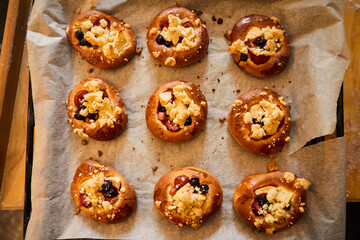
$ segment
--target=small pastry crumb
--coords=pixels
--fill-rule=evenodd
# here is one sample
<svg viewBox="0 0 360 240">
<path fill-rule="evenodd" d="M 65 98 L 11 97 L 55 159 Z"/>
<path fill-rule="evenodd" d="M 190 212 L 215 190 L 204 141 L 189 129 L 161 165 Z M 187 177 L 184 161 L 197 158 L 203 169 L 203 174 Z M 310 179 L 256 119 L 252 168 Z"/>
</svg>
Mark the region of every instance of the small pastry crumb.
<svg viewBox="0 0 360 240">
<path fill-rule="evenodd" d="M 268 164 L 268 171 L 270 172 L 277 171 L 278 169 L 278 165 L 276 161 L 272 159 L 271 159 Z"/>
<path fill-rule="evenodd" d="M 87 145 L 89 143 L 84 139 L 82 139 L 81 142 L 82 145 Z"/>
<path fill-rule="evenodd" d="M 219 122 L 222 123 L 226 122 L 226 117 L 222 118 L 219 118 Z"/>
<path fill-rule="evenodd" d="M 224 37 L 230 41 L 231 39 L 231 35 L 232 31 L 231 30 L 227 30 L 224 34 Z"/>
<path fill-rule="evenodd" d="M 153 166 L 152 169 L 153 173 L 155 173 L 157 171 L 158 167 L 157 166 Z"/>
<path fill-rule="evenodd" d="M 93 72 L 93 68 L 88 68 L 87 71 L 88 73 L 92 73 Z"/>
<path fill-rule="evenodd" d="M 98 155 L 100 158 L 103 154 L 104 153 L 100 150 L 98 150 Z"/>
<path fill-rule="evenodd" d="M 81 9 L 79 8 L 77 8 L 76 13 L 78 16 L 81 12 Z"/>
<path fill-rule="evenodd" d="M 223 19 L 222 18 L 218 18 L 217 20 L 217 24 L 222 24 L 223 23 Z"/>
<path fill-rule="evenodd" d="M 141 53 L 143 49 L 143 47 L 137 47 L 135 52 L 137 55 L 141 55 Z"/>
<path fill-rule="evenodd" d="M 217 20 L 215 16 L 212 16 L 212 21 L 216 22 L 215 21 Z"/>
</svg>

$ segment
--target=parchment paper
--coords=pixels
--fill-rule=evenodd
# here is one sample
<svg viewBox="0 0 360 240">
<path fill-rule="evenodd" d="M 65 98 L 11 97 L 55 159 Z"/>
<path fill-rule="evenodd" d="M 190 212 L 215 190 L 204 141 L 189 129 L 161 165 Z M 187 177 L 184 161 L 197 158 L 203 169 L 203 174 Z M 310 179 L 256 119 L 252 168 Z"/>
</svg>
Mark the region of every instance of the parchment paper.
<svg viewBox="0 0 360 240">
<path fill-rule="evenodd" d="M 112 70 L 96 70 L 92 73 L 88 73 L 89 64 L 76 54 L 65 34 L 65 30 L 75 16 L 78 7 L 83 11 L 90 9 L 90 1 L 55 1 L 37 0 L 32 11 L 27 38 L 36 118 L 34 159 L 32 183 L 32 214 L 27 233 L 28 239 L 83 237 L 118 238 L 189 238 L 195 235 L 201 238 L 253 238 L 266 236 L 253 231 L 238 218 L 232 208 L 231 200 L 236 187 L 243 178 L 251 174 L 266 172 L 267 158 L 259 157 L 247 152 L 238 145 L 229 132 L 226 123 L 219 122 L 219 118 L 226 117 L 231 105 L 239 94 L 255 88 L 267 87 L 284 96 L 291 109 L 293 124 L 290 142 L 277 157 L 281 169 L 290 171 L 313 182 L 309 195 L 309 208 L 304 217 L 292 228 L 276 234 L 277 238 L 344 238 L 346 164 L 344 139 L 339 139 L 298 150 L 310 139 L 332 133 L 336 123 L 336 104 L 344 73 L 349 61 L 348 52 L 344 32 L 341 1 L 179 1 L 179 5 L 203 11 L 201 18 L 205 21 L 211 39 L 207 55 L 199 63 L 180 69 L 159 66 L 149 53 L 146 46 L 146 28 L 156 14 L 166 8 L 175 5 L 175 1 L 97 1 L 97 10 L 106 12 L 130 24 L 137 38 L 138 46 L 145 47 L 140 57 L 136 56 L 125 66 Z M 221 212 L 196 231 L 189 229 L 179 229 L 166 221 L 156 211 L 152 202 L 153 188 L 158 179 L 168 171 L 185 166 L 196 166 L 208 170 L 218 178 L 224 189 L 224 200 Z M 123 222 L 115 225 L 105 225 L 94 222 L 82 214 L 75 216 L 76 207 L 71 198 L 69 189 L 74 172 L 81 161 L 90 157 L 115 167 L 134 185 L 138 195 L 138 208 L 132 216 Z M 292 49 L 292 56 L 286 71 L 270 79 L 257 79 L 238 68 L 227 51 L 228 41 L 222 36 L 225 31 L 232 28 L 239 18 L 254 13 L 279 17 L 290 38 Z M 90 140 L 88 146 L 81 145 L 79 137 L 74 135 L 71 127 L 67 122 L 65 101 L 74 84 L 86 76 L 97 76 L 105 79 L 119 90 L 128 108 L 129 122 L 121 136 L 109 142 L 101 142 Z M 152 136 L 145 124 L 145 107 L 149 97 L 158 86 L 170 80 L 187 80 L 199 85 L 208 100 L 209 111 L 207 123 L 203 133 L 190 142 L 179 144 L 164 143 Z M 211 20 L 212 15 L 223 18 L 224 22 L 220 25 Z M 153 175 L 152 166 L 157 166 L 158 170 Z M 97 156 L 98 149 L 104 153 L 102 157 Z"/>
</svg>

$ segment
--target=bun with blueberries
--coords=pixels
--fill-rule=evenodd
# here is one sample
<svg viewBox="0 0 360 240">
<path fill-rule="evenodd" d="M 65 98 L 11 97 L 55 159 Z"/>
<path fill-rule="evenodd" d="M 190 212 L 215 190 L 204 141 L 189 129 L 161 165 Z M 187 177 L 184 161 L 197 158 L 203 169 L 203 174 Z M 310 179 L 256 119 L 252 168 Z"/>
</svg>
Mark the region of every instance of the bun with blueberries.
<svg viewBox="0 0 360 240">
<path fill-rule="evenodd" d="M 201 131 L 207 119 L 207 101 L 204 95 L 200 89 L 192 83 L 183 81 L 172 81 L 164 84 L 154 91 L 148 102 L 145 113 L 147 126 L 152 133 L 158 138 L 166 142 L 175 143 L 188 141 L 196 137 Z"/>
<path fill-rule="evenodd" d="M 242 18 L 236 23 L 231 32 L 230 38 L 231 46 L 227 49 L 233 56 L 234 60 L 238 66 L 247 72 L 257 77 L 264 78 L 270 77 L 279 74 L 286 68 L 291 54 L 290 43 L 287 34 L 282 25 L 280 25 L 280 20 L 274 16 L 270 18 L 266 16 L 258 15 L 253 14 Z"/>
<path fill-rule="evenodd" d="M 164 65 L 172 67 L 183 67 L 194 63 L 200 60 L 206 54 L 209 43 L 209 37 L 205 25 L 199 17 L 189 9 L 182 7 L 171 7 L 161 12 L 153 19 L 148 28 L 147 37 L 147 43 L 150 54 L 159 62 Z"/>
<path fill-rule="evenodd" d="M 237 188 L 233 197 L 233 206 L 237 213 L 242 219 L 246 223 L 259 231 L 266 231 L 267 234 L 273 234 L 273 233 L 292 226 L 304 215 L 307 206 L 306 203 L 306 191 L 310 187 L 311 183 L 304 178 L 299 178 L 291 172 L 278 171 L 262 174 L 258 174 L 249 176 L 243 180 L 241 182 Z"/>
<path fill-rule="evenodd" d="M 75 85 L 69 95 L 67 102 L 68 120 L 74 129 L 73 132 L 81 137 L 89 137 L 96 140 L 105 141 L 113 139 L 120 135 L 126 124 L 128 119 L 126 106 L 119 92 L 111 85 L 101 78 L 95 77 L 86 77 Z"/>
<path fill-rule="evenodd" d="M 128 183 L 126 179 L 114 168 L 105 164 L 101 164 L 93 160 L 89 159 L 82 162 L 76 170 L 71 186 L 71 195 L 78 208 L 89 217 L 94 220 L 103 223 L 116 223 L 127 217 L 136 209 L 137 199 L 136 193 L 132 185 Z"/>
<path fill-rule="evenodd" d="M 190 226 L 196 229 L 207 219 L 217 211 L 221 207 L 223 196 L 222 188 L 218 180 L 210 173 L 202 169 L 194 167 L 187 167 L 185 168 L 177 169 L 170 172 L 161 177 L 157 183 L 154 190 L 154 203 L 157 210 L 165 219 L 172 223 L 181 227 L 184 226 Z"/>
<path fill-rule="evenodd" d="M 108 69 L 118 67 L 129 62 L 133 55 L 136 49 L 136 39 L 134 34 L 131 29 L 129 24 L 125 23 L 110 15 L 95 10 L 91 10 L 83 13 L 77 16 L 66 30 L 67 35 L 74 48 L 87 62 L 96 67 L 102 69 Z"/>
</svg>

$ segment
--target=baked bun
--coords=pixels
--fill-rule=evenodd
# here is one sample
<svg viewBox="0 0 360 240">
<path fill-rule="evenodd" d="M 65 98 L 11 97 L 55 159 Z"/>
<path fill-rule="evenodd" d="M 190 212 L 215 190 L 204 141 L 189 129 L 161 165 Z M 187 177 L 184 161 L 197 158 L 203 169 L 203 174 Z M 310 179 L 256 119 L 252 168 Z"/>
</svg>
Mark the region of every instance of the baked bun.
<svg viewBox="0 0 360 240">
<path fill-rule="evenodd" d="M 278 95 L 276 92 L 266 89 L 254 89 L 240 96 L 231 107 L 231 110 L 228 116 L 228 126 L 231 133 L 234 138 L 242 147 L 251 152 L 258 155 L 265 156 L 276 157 L 277 152 L 281 151 L 286 142 L 290 142 L 291 118 L 289 109 L 283 97 Z"/>
<path fill-rule="evenodd" d="M 202 222 L 208 218 L 219 209 L 220 209 L 223 197 L 223 193 L 222 188 L 218 180 L 210 173 L 202 169 L 194 167 L 187 167 L 185 168 L 177 169 L 170 172 L 161 177 L 157 183 L 154 190 L 154 203 L 156 208 L 161 215 L 170 222 L 179 226 L 190 226 L 196 229 L 200 226 Z"/>
<path fill-rule="evenodd" d="M 80 53 L 83 58 L 92 65 L 101 69 L 108 69 L 117 67 L 126 64 L 132 57 L 136 48 L 136 39 L 134 34 L 130 28 L 130 25 L 122 22 L 116 18 L 107 14 L 95 10 L 91 10 L 83 13 L 77 16 L 66 30 L 67 35 L 71 43 L 77 52 Z"/>
<path fill-rule="evenodd" d="M 149 129 L 156 137 L 166 142 L 176 143 L 190 140 L 196 137 L 201 131 L 205 123 L 207 116 L 207 100 L 199 88 L 190 82 L 180 81 L 171 81 L 161 86 L 151 95 L 146 108 L 146 122 Z"/>
<path fill-rule="evenodd" d="M 231 45 L 228 49 L 229 52 L 233 54 L 233 57 L 238 66 L 247 72 L 257 77 L 264 78 L 273 76 L 283 71 L 287 65 L 291 54 L 290 44 L 286 33 L 278 18 L 259 15 L 250 15 L 240 19 L 235 25 L 231 32 Z"/>
<path fill-rule="evenodd" d="M 73 199 L 80 210 L 93 220 L 104 223 L 115 223 L 125 218 L 135 210 L 137 201 L 136 193 L 133 187 L 117 170 L 110 166 L 99 163 L 90 159 L 82 162 L 77 169 L 71 184 L 71 194 Z"/>
<path fill-rule="evenodd" d="M 271 234 L 275 231 L 290 227 L 296 223 L 303 215 L 305 211 L 306 191 L 311 184 L 309 181 L 304 178 L 299 178 L 290 172 L 278 171 L 262 174 L 253 175 L 244 179 L 236 189 L 233 199 L 233 206 L 237 213 L 248 225 L 261 231 L 266 230 L 266 233 Z"/>
<path fill-rule="evenodd" d="M 104 141 L 113 139 L 119 135 L 127 123 L 127 110 L 124 101 L 117 90 L 103 79 L 95 77 L 87 77 L 76 84 L 72 90 L 67 101 L 68 119 L 69 123 L 74 127 L 74 133 L 82 137 L 90 137 L 96 140 Z"/>
<path fill-rule="evenodd" d="M 209 38 L 206 27 L 198 16 L 189 9 L 182 7 L 171 7 L 158 14 L 149 25 L 147 35 L 147 45 L 150 53 L 159 63 L 172 67 L 181 67 L 189 65 L 201 59 L 206 54 L 209 42 Z"/>
</svg>

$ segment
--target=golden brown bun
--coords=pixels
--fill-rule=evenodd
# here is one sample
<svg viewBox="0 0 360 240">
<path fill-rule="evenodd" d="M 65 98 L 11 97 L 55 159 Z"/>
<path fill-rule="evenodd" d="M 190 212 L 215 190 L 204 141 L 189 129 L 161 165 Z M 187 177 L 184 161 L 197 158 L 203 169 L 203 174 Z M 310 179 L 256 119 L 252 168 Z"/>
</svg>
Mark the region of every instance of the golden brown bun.
<svg viewBox="0 0 360 240">
<path fill-rule="evenodd" d="M 88 62 L 92 65 L 98 68 L 103 69 L 108 69 L 118 67 L 125 64 L 130 61 L 136 49 L 136 38 L 134 34 L 130 28 L 126 28 L 124 25 L 129 26 L 112 16 L 96 10 L 92 10 L 83 13 L 77 16 L 72 22 L 68 28 L 66 32 L 69 39 L 71 43 L 77 52 Z M 78 40 L 75 35 L 77 29 L 76 25 L 85 20 L 91 20 L 92 22 L 100 18 L 107 18 L 110 22 L 111 26 L 114 22 L 118 23 L 116 29 L 123 32 L 125 34 L 127 41 L 129 45 L 123 49 L 120 56 L 114 60 L 109 59 L 105 56 L 103 52 L 99 52 L 92 47 L 85 46 L 81 46 Z"/>
<path fill-rule="evenodd" d="M 264 78 L 270 77 L 280 73 L 285 69 L 288 63 L 291 54 L 291 50 L 289 40 L 285 31 L 284 35 L 284 39 L 282 47 L 277 51 L 275 55 L 270 56 L 269 60 L 267 62 L 258 65 L 251 60 L 251 57 L 248 57 L 247 61 L 240 61 L 240 53 L 233 54 L 233 57 L 238 66 L 247 72 L 257 77 Z M 231 44 L 239 39 L 243 41 L 245 38 L 249 30 L 253 27 L 259 27 L 260 29 L 268 26 L 273 27 L 274 26 L 279 29 L 284 30 L 282 25 L 277 21 L 270 18 L 266 16 L 258 15 L 253 14 L 242 18 L 235 24 L 232 30 L 231 35 Z"/>
<path fill-rule="evenodd" d="M 151 96 L 147 104 L 145 115 L 146 115 L 146 121 L 148 129 L 158 138 L 166 142 L 175 143 L 181 142 L 188 141 L 196 137 L 201 131 L 206 121 L 207 115 L 207 101 L 201 90 L 196 86 L 190 82 L 180 81 L 173 81 L 166 83 L 158 88 Z M 194 103 L 200 107 L 200 116 L 192 116 L 192 124 L 176 132 L 172 132 L 168 130 L 166 126 L 158 119 L 157 115 L 157 111 L 160 100 L 158 94 L 162 93 L 168 89 L 171 89 L 180 84 L 183 84 L 191 88 L 191 92 L 187 87 L 185 91 L 188 95 L 194 102 Z"/>
<path fill-rule="evenodd" d="M 110 166 L 103 164 L 101 164 L 93 160 L 89 159 L 82 162 L 77 169 L 71 184 L 71 193 L 72 197 L 79 209 L 83 212 L 89 217 L 94 220 L 103 223 L 116 223 L 127 217 L 129 215 L 135 210 L 137 202 L 137 198 L 136 193 L 132 185 L 127 182 L 127 181 L 117 170 Z M 81 187 L 81 183 L 90 178 L 93 174 L 97 174 L 103 172 L 106 177 L 116 177 L 120 178 L 121 184 L 121 191 L 119 188 L 119 195 L 111 199 L 112 203 L 112 209 L 106 212 L 104 208 L 99 209 L 97 207 L 93 212 L 88 208 L 84 207 L 81 203 L 79 195 Z"/>
<path fill-rule="evenodd" d="M 296 175 L 293 181 L 287 183 L 287 179 L 284 176 L 286 172 L 282 171 L 277 171 L 268 173 L 252 175 L 242 180 L 237 188 L 233 197 L 233 206 L 237 213 L 248 225 L 261 231 L 267 230 L 270 235 L 274 231 L 278 231 L 282 229 L 290 227 L 296 223 L 304 214 L 306 207 L 305 200 L 306 202 L 306 190 L 309 186 L 305 189 L 301 187 L 296 187 L 298 178 Z M 254 191 L 264 186 L 269 186 L 282 187 L 293 192 L 290 202 L 290 209 L 286 211 L 290 216 L 281 223 L 272 223 L 272 224 L 264 222 L 260 226 L 256 227 L 255 223 L 256 219 L 260 220 L 264 218 L 263 216 L 256 216 L 252 209 L 252 205 L 255 199 L 255 195 Z"/>
<path fill-rule="evenodd" d="M 150 54 L 159 62 L 164 65 L 168 57 L 173 57 L 176 61 L 175 65 L 171 67 L 183 67 L 194 63 L 201 59 L 206 54 L 208 47 L 209 42 L 209 38 L 208 33 L 205 26 L 199 17 L 189 9 L 182 7 L 171 7 L 161 12 L 153 19 L 148 28 L 147 37 L 147 44 Z M 197 42 L 196 46 L 186 51 L 176 51 L 172 48 L 165 47 L 164 45 L 159 45 L 156 41 L 156 37 L 160 34 L 152 34 L 151 31 L 154 27 L 158 29 L 162 21 L 167 18 L 170 13 L 174 15 L 178 14 L 181 19 L 188 17 L 194 28 Z M 160 52 L 159 57 L 155 57 L 152 52 Z M 194 22 L 198 19 L 198 25 Z"/>
<path fill-rule="evenodd" d="M 281 151 L 286 142 L 290 140 L 291 120 L 290 112 L 288 106 L 281 103 L 279 99 L 280 95 L 273 91 L 268 89 L 255 89 L 241 95 L 238 99 L 242 103 L 239 105 L 234 104 L 228 116 L 228 126 L 232 135 L 241 146 L 247 150 L 257 155 L 275 157 L 277 152 Z M 250 137 L 251 130 L 244 122 L 244 115 L 252 105 L 258 104 L 262 100 L 268 100 L 271 94 L 273 97 L 273 102 L 284 112 L 284 117 L 275 134 L 268 136 L 259 140 L 254 139 Z M 267 95 L 261 95 L 264 91 Z"/>
<path fill-rule="evenodd" d="M 104 80 L 100 78 L 96 77 L 87 77 L 80 81 L 75 85 L 70 93 L 67 101 L 68 117 L 68 122 L 72 125 L 74 129 L 79 129 L 86 135 L 78 134 L 83 137 L 88 136 L 96 140 L 105 141 L 113 139 L 119 136 L 126 124 L 128 119 L 126 106 L 119 92 L 111 85 Z M 85 121 L 81 120 L 77 120 L 73 115 L 79 110 L 76 105 L 74 100 L 77 93 L 85 89 L 84 85 L 86 82 L 95 80 L 100 84 L 100 89 L 105 91 L 112 103 L 114 110 L 117 106 L 122 109 L 121 114 L 114 112 L 115 121 L 113 127 L 106 125 L 100 127 L 99 121 L 95 121 L 96 125 L 96 128 L 91 128 L 89 123 Z"/>
<path fill-rule="evenodd" d="M 217 179 L 213 175 L 206 171 L 202 169 L 194 167 L 187 167 L 185 168 L 177 169 L 170 172 L 161 177 L 157 183 L 154 190 L 154 203 L 156 208 L 161 215 L 170 222 L 177 225 L 182 226 L 191 226 L 195 228 L 195 229 L 199 227 L 203 221 L 204 221 L 217 211 L 221 206 L 223 197 L 223 193 L 221 185 Z M 193 176 L 199 178 L 201 184 L 207 184 L 209 187 L 209 191 L 206 195 L 206 199 L 202 206 L 202 215 L 193 219 L 189 216 L 183 216 L 176 211 L 178 210 L 168 210 L 168 208 L 171 204 L 170 200 L 171 198 L 169 191 L 174 185 L 174 181 L 177 177 L 182 175 L 186 175 L 190 180 Z"/>
</svg>

